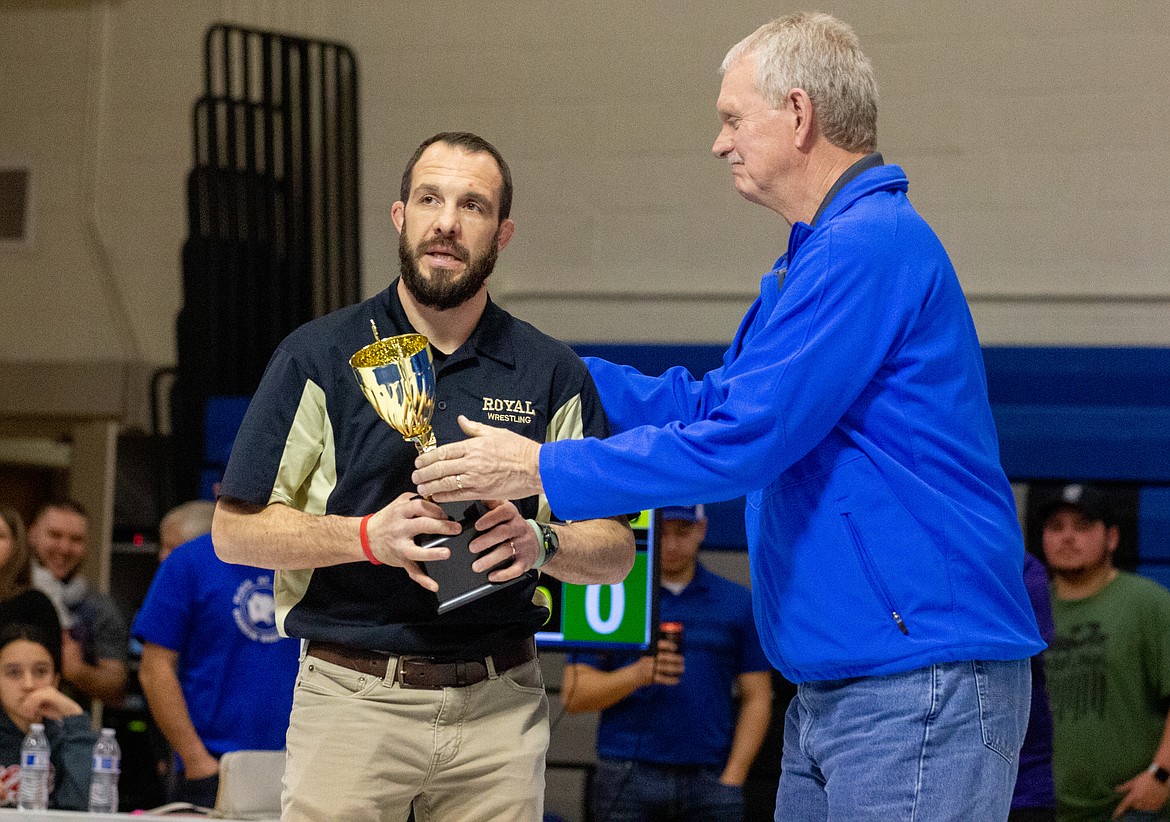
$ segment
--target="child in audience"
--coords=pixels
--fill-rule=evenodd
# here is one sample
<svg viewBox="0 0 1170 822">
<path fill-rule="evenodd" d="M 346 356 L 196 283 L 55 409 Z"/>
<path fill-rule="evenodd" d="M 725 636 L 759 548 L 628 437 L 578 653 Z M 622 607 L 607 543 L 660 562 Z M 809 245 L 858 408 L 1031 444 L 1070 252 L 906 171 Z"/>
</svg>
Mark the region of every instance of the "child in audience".
<svg viewBox="0 0 1170 822">
<path fill-rule="evenodd" d="M 32 722 L 43 722 L 50 744 L 54 778 L 50 796 L 50 808 L 87 810 L 92 750 L 97 736 L 81 706 L 59 690 L 59 655 L 51 653 L 49 639 L 39 627 L 17 623 L 0 625 L 0 774 L 0 791 L 7 804 L 15 804 L 18 795 L 21 744 Z"/>
</svg>

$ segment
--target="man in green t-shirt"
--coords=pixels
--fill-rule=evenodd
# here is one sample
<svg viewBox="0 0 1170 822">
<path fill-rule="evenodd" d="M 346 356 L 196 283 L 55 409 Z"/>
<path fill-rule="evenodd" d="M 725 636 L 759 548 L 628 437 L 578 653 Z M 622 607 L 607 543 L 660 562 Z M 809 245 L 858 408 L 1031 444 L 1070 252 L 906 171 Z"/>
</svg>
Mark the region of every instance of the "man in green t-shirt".
<svg viewBox="0 0 1170 822">
<path fill-rule="evenodd" d="M 1052 589 L 1056 639 L 1046 658 L 1054 727 L 1054 765 L 1059 819 L 1063 822 L 1120 819 L 1166 819 L 1166 804 L 1170 794 L 1170 736 L 1170 592 L 1151 580 L 1114 568 L 1113 555 L 1119 540 L 1118 523 L 1101 490 L 1085 485 L 1068 485 L 1041 508 L 1044 520 L 1043 550 L 1053 577 Z"/>
</svg>

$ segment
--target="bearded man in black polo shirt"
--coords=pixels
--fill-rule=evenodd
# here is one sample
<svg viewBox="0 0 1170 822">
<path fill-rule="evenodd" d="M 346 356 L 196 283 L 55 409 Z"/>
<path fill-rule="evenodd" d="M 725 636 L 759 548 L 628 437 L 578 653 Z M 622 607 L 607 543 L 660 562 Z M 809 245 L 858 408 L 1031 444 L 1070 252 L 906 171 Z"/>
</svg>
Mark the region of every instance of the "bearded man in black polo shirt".
<svg viewBox="0 0 1170 822">
<path fill-rule="evenodd" d="M 472 544 L 476 572 L 511 562 L 488 576 L 494 582 L 524 579 L 439 616 L 435 584 L 419 563 L 447 561 L 448 547 L 421 548 L 413 539 L 420 534 L 458 534 L 460 527 L 410 485 L 416 449 L 379 418 L 363 396 L 348 365 L 349 356 L 371 341 L 371 320 L 383 337 L 418 332 L 430 339 L 437 379 L 434 428 L 439 443 L 464 439 L 457 416 L 505 426 L 537 442 L 607 434 L 605 417 L 589 374 L 570 349 L 503 311 L 490 300 L 486 286 L 498 254 L 512 238 L 510 171 L 496 148 L 469 133 L 443 133 L 423 142 L 407 165 L 392 216 L 400 235 L 401 277 L 374 298 L 310 322 L 290 335 L 275 352 L 237 436 L 217 507 L 212 537 L 222 560 L 276 568 L 277 617 L 281 632 L 307 641 L 290 719 L 283 819 L 405 820 L 412 806 L 417 820 L 539 820 L 542 815 L 548 707 L 531 637 L 548 615 L 536 593 L 537 568 L 569 583 L 613 583 L 622 580 L 633 563 L 633 536 L 624 521 L 606 519 L 547 525 L 552 514 L 544 497 L 488 502 Z"/>
</svg>

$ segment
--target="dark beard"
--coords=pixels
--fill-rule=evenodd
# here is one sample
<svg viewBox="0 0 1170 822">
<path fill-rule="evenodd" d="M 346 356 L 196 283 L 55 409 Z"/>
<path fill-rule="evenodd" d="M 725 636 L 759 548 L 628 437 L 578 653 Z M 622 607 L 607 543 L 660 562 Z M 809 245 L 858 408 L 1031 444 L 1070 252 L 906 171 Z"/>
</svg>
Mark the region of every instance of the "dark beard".
<svg viewBox="0 0 1170 822">
<path fill-rule="evenodd" d="M 440 311 L 448 310 L 462 305 L 479 292 L 492 272 L 498 256 L 498 231 L 493 237 L 488 249 L 482 256 L 469 261 L 469 252 L 464 246 L 448 242 L 465 262 L 467 267 L 462 279 L 455 280 L 446 271 L 435 270 L 429 280 L 421 274 L 417 260 L 435 240 L 423 241 L 413 250 L 408 247 L 404 225 L 399 242 L 400 273 L 407 290 L 422 305 Z"/>
</svg>

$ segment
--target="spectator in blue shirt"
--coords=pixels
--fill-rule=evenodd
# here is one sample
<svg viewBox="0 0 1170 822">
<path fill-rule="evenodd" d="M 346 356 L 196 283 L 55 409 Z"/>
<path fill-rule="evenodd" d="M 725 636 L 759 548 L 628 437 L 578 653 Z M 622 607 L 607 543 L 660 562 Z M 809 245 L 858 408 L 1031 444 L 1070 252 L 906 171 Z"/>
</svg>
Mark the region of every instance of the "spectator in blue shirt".
<svg viewBox="0 0 1170 822">
<path fill-rule="evenodd" d="M 571 656 L 561 696 L 568 712 L 601 711 L 597 743 L 599 763 L 592 799 L 595 818 L 606 822 L 697 819 L 741 822 L 744 811 L 743 784 L 770 724 L 772 695 L 771 670 L 760 645 L 752 615 L 749 590 L 709 571 L 696 559 L 707 528 L 703 505 L 665 508 L 662 513 L 660 617 L 665 621 L 683 624 L 682 648 L 660 638 L 656 655 Z"/>
<path fill-rule="evenodd" d="M 139 677 L 151 714 L 179 760 L 173 799 L 213 808 L 218 788 L 219 758 L 226 752 L 244 749 L 277 750 L 284 748 L 299 653 L 298 641 L 278 636 L 272 570 L 225 563 L 215 555 L 210 535 L 206 533 L 176 547 L 160 566 L 131 630 L 144 643 Z M 168 514 L 167 525 L 180 532 L 199 523 L 211 527 L 203 505 L 176 509 L 178 521 Z"/>
</svg>

